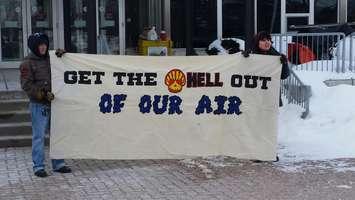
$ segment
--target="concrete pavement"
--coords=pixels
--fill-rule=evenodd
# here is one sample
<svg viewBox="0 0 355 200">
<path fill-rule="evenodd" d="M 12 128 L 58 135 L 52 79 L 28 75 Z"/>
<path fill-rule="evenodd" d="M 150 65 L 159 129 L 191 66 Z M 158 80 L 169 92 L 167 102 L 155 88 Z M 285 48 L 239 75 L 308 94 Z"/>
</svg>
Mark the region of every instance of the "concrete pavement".
<svg viewBox="0 0 355 200">
<path fill-rule="evenodd" d="M 69 174 L 50 173 L 50 177 L 44 178 L 35 177 L 32 172 L 31 149 L 27 147 L 21 148 L 0 148 L 0 200 L 23 199 L 34 199 L 38 200 L 51 199 L 125 199 L 129 200 L 144 199 L 187 199 L 191 200 L 206 199 L 218 199 L 283 200 L 287 199 L 296 200 L 314 199 L 331 200 L 355 200 L 355 159 L 345 159 L 322 161 L 312 161 L 296 163 L 281 161 L 277 163 L 256 163 L 224 157 L 204 158 L 199 158 L 188 160 L 154 160 L 120 161 L 78 160 L 68 160 L 67 163 L 73 168 L 73 173 Z M 48 164 L 47 171 L 51 171 Z"/>
</svg>

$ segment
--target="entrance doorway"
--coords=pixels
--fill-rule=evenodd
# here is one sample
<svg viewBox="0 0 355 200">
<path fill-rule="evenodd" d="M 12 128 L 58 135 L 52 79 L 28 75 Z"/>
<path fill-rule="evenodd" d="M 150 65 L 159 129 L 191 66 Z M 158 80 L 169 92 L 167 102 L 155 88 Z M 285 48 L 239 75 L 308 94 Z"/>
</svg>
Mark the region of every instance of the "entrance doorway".
<svg viewBox="0 0 355 200">
<path fill-rule="evenodd" d="M 74 1 L 68 0 L 64 0 L 65 41 L 65 47 L 69 52 L 103 54 L 135 54 L 139 36 L 143 31 L 145 27 L 156 26 L 158 32 L 163 27 L 164 3 L 169 1 L 155 0 L 131 0 L 127 1 L 123 0 L 98 0 L 94 1 L 86 0 L 78 0 Z"/>
<path fill-rule="evenodd" d="M 122 41 L 120 40 L 124 37 L 121 30 L 124 29 L 124 24 L 122 20 L 123 12 L 124 0 L 97 0 L 93 1 L 87 0 L 78 0 L 74 1 L 68 0 L 64 0 L 65 41 L 65 48 L 70 52 L 79 53 L 120 54 Z"/>
<path fill-rule="evenodd" d="M 5 1 L 0 1 L 0 34 L 1 40 L 0 47 L 0 65 L 3 66 L 10 67 L 14 66 L 18 67 L 18 62 L 22 60 L 28 53 L 27 43 L 27 39 L 30 34 L 37 32 L 42 32 L 47 34 L 50 40 L 50 49 L 52 49 L 58 45 L 54 38 L 56 28 L 53 24 L 53 11 L 52 13 L 53 5 L 52 0 L 9 0 Z"/>
</svg>

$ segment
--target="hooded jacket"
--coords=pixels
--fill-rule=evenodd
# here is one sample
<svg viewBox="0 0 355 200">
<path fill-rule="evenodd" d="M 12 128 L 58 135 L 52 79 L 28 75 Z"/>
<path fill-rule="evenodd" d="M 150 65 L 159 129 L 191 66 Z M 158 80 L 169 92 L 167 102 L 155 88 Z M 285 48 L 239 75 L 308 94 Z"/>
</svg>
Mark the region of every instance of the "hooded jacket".
<svg viewBox="0 0 355 200">
<path fill-rule="evenodd" d="M 39 33 L 35 33 L 29 37 L 28 42 L 28 46 L 31 52 L 23 61 L 20 66 L 21 84 L 22 89 L 24 90 L 31 101 L 44 104 L 50 104 L 50 102 L 44 98 L 39 100 L 38 94 L 42 92 L 43 93 L 51 91 L 51 73 L 49 57 L 48 50 L 49 45 L 49 41 L 48 37 L 44 34 Z M 43 55 L 39 54 L 38 47 L 42 44 L 47 44 L 47 52 Z"/>
</svg>

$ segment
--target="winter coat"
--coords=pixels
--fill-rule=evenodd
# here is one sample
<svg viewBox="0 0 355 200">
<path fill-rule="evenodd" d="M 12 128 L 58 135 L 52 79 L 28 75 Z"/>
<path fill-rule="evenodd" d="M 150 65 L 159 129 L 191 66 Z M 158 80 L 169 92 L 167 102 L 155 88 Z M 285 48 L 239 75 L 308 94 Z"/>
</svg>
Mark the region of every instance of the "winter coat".
<svg viewBox="0 0 355 200">
<path fill-rule="evenodd" d="M 39 57 L 33 54 L 28 55 L 20 65 L 21 79 L 21 86 L 23 90 L 24 90 L 31 101 L 35 102 L 49 105 L 51 103 L 44 99 L 38 100 L 37 96 L 39 92 L 46 92 L 51 91 L 51 74 L 49 57 Z"/>
<path fill-rule="evenodd" d="M 20 76 L 22 90 L 24 90 L 31 101 L 44 104 L 50 104 L 50 102 L 44 98 L 39 98 L 42 93 L 42 97 L 46 92 L 51 92 L 51 73 L 49 56 L 48 52 L 49 42 L 48 36 L 44 34 L 40 33 L 35 33 L 30 36 L 28 40 L 28 46 L 32 53 L 29 54 L 23 61 L 20 66 L 21 78 Z M 44 55 L 40 55 L 38 47 L 42 44 L 47 45 L 47 51 Z"/>
</svg>

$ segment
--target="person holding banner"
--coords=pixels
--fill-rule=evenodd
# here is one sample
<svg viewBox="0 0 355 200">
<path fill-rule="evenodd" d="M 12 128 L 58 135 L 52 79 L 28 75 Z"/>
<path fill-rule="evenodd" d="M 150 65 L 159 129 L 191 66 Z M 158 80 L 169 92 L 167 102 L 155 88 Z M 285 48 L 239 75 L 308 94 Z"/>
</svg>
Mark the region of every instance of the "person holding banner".
<svg viewBox="0 0 355 200">
<path fill-rule="evenodd" d="M 266 31 L 262 31 L 258 33 L 254 36 L 253 44 L 254 44 L 252 51 L 250 52 L 256 54 L 269 55 L 280 56 L 280 61 L 282 65 L 281 76 L 281 80 L 285 79 L 289 76 L 290 72 L 289 70 L 287 57 L 283 54 L 280 53 L 273 48 L 272 45 L 271 35 L 267 32 Z M 248 57 L 249 55 L 249 51 L 245 51 L 241 53 L 245 56 L 243 57 Z M 283 104 L 281 98 L 281 94 L 280 92 L 279 105 L 281 108 Z M 279 162 L 279 158 L 277 155 L 276 158 L 275 162 Z M 263 161 L 257 160 L 252 160 L 257 163 L 258 163 Z"/>
<path fill-rule="evenodd" d="M 261 31 L 254 36 L 254 46 L 252 50 L 252 53 L 256 54 L 269 55 L 280 56 L 280 60 L 282 65 L 281 77 L 281 81 L 282 80 L 286 79 L 289 75 L 290 73 L 288 65 L 288 61 L 287 57 L 283 54 L 280 53 L 273 48 L 272 45 L 271 35 L 267 32 L 265 31 Z M 281 98 L 281 94 L 280 92 L 279 106 L 281 107 L 283 104 Z"/>
<path fill-rule="evenodd" d="M 44 159 L 45 155 L 44 150 L 45 133 L 49 132 L 50 120 L 50 110 L 51 102 L 54 98 L 54 95 L 51 91 L 51 73 L 48 49 L 49 45 L 49 41 L 48 36 L 42 33 L 34 33 L 28 37 L 28 46 L 31 52 L 23 61 L 20 66 L 21 78 L 21 87 L 26 93 L 30 100 L 30 109 L 32 124 L 32 154 L 34 174 L 39 177 L 47 177 L 48 175 L 44 168 Z M 66 165 L 63 159 L 53 159 L 52 162 L 53 171 L 61 173 L 70 173 L 71 169 Z"/>
</svg>

